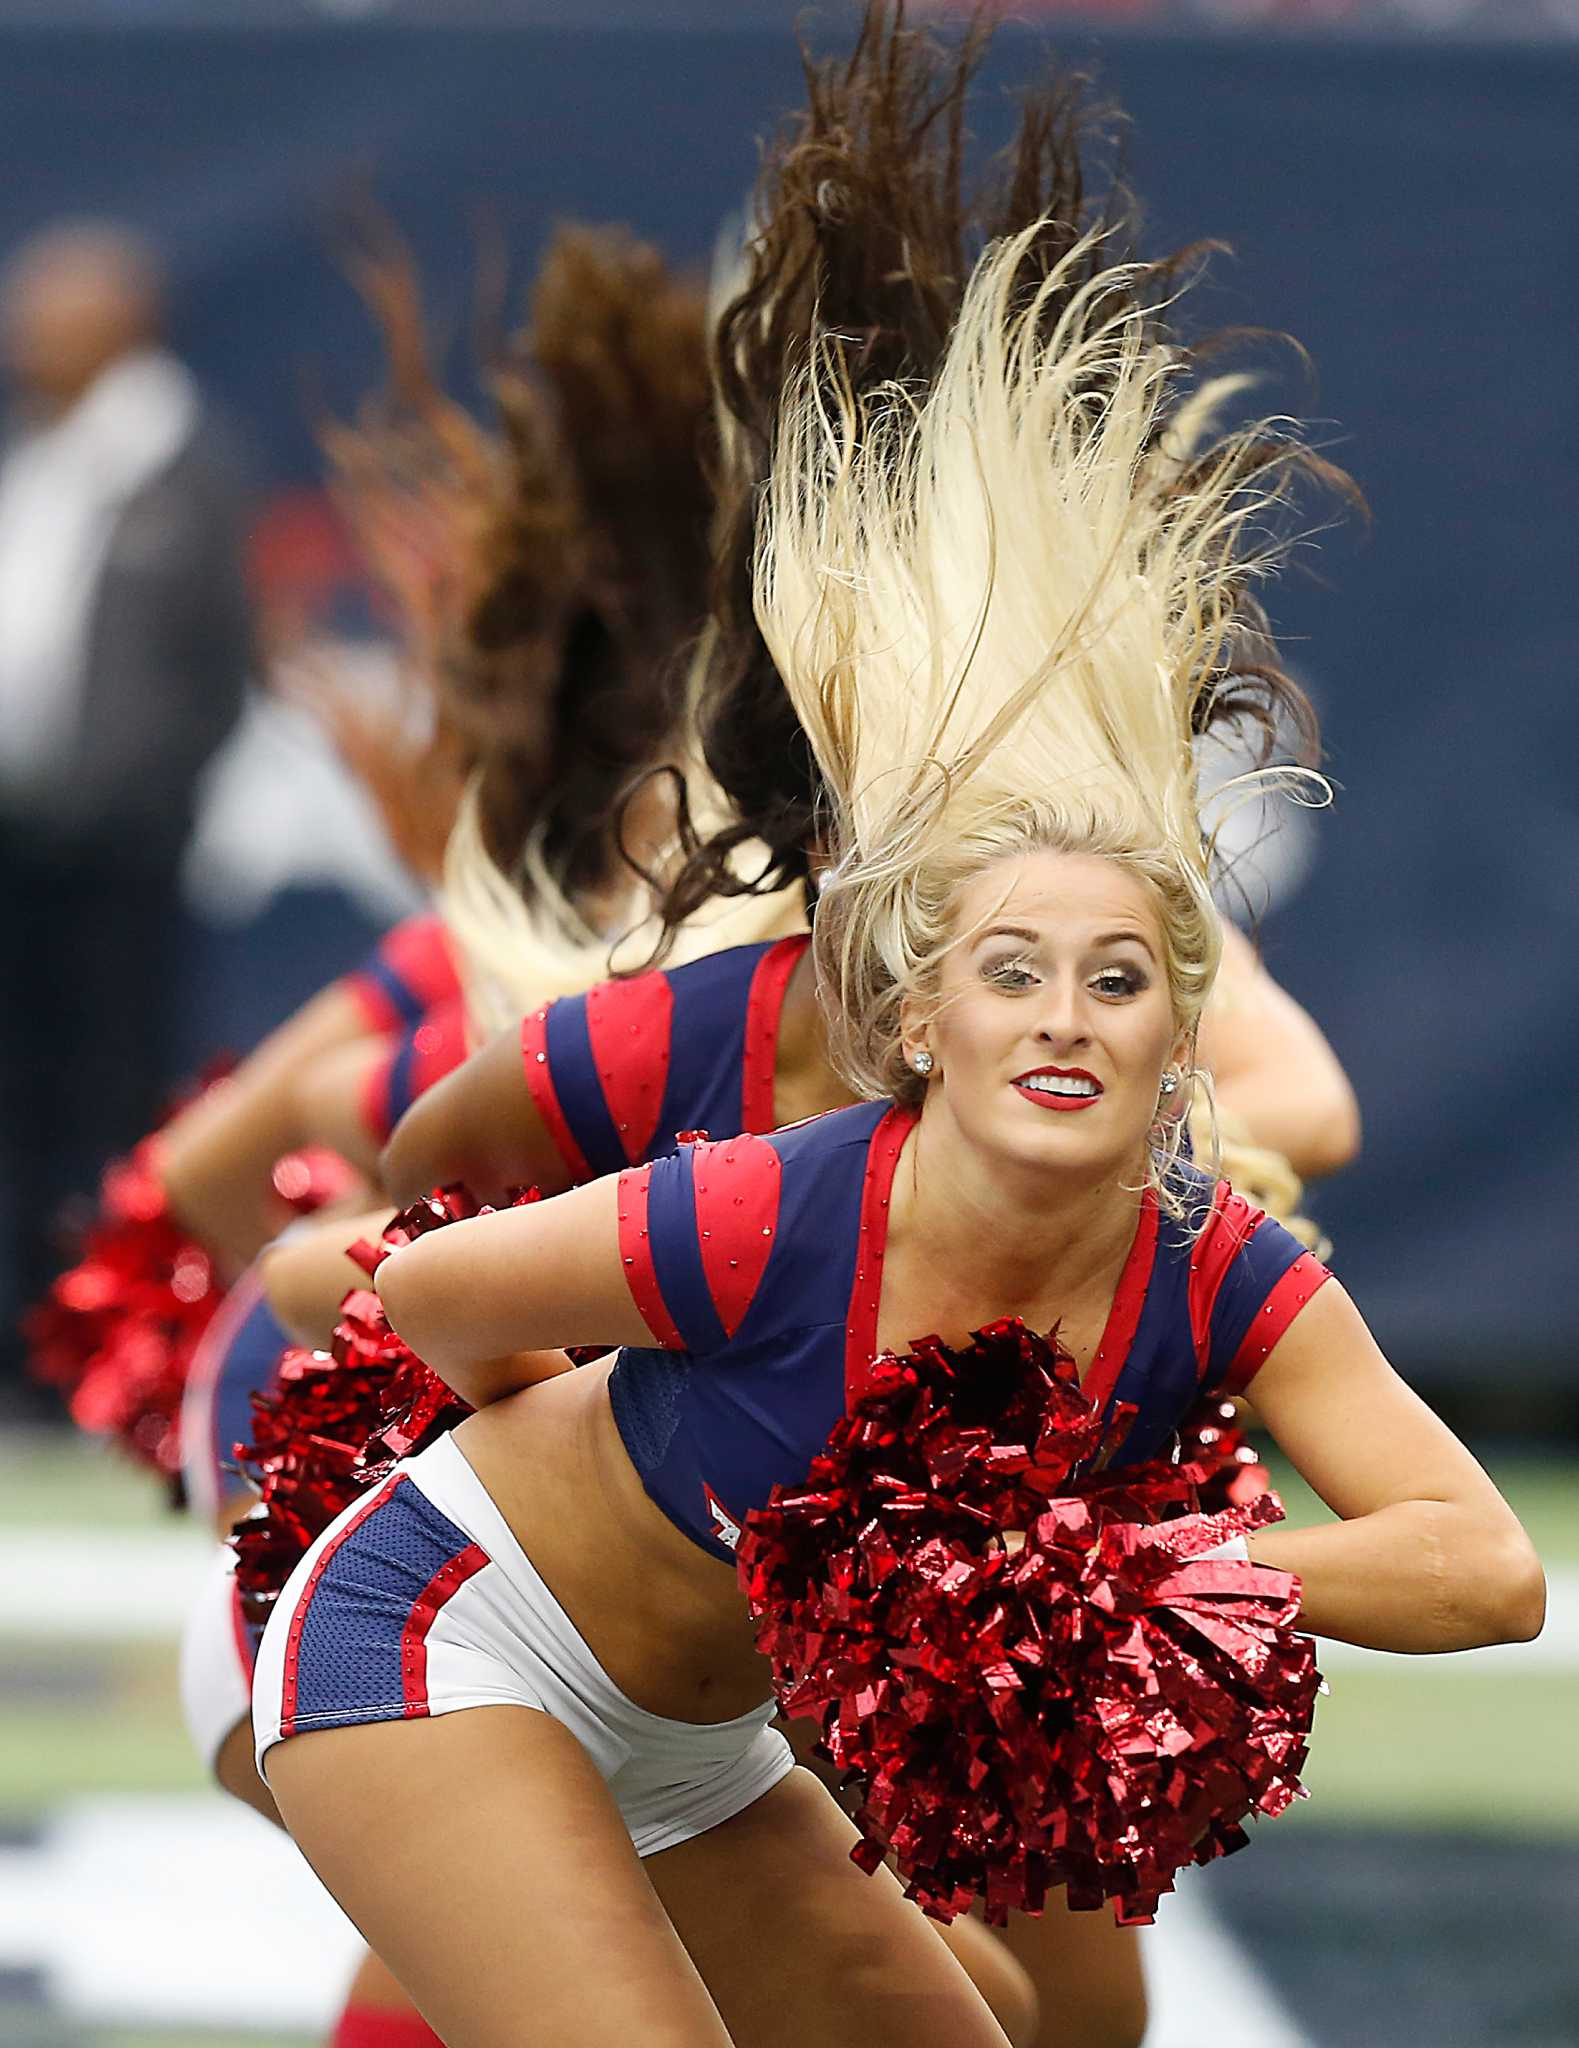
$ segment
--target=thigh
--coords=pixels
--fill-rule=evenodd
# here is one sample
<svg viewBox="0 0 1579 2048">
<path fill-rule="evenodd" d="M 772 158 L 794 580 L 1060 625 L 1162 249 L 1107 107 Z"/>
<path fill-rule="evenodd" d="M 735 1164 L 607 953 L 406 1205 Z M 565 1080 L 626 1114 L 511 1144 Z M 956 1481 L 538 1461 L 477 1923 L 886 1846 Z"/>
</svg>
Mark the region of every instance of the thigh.
<svg viewBox="0 0 1579 2048">
<path fill-rule="evenodd" d="M 1140 1929 L 1118 1927 L 1110 1909 L 1072 1913 L 1059 1893 L 1041 1916 L 1012 1915 L 1007 1929 L 995 1931 L 1029 1975 L 1037 1997 L 1040 2021 L 1035 2048 L 1139 2048 L 1147 2028 L 1147 2005 Z"/>
<path fill-rule="evenodd" d="M 976 2048 L 1002 2048 L 1006 2038 L 963 1970 L 885 1868 L 869 1877 L 848 1860 L 856 1832 L 828 1793 L 805 1770 L 797 1769 L 730 1821 L 647 1860 L 652 1885 L 711 1992 L 738 2048 Z"/>
<path fill-rule="evenodd" d="M 731 2048 L 718 2012 L 654 1895 L 604 1782 L 576 1739 L 563 1726 L 529 1707 L 472 1708 L 426 1719 L 330 1729 L 291 1738 L 267 1752 L 268 1783 L 288 1828 L 327 1887 L 451 2048 Z"/>
</svg>

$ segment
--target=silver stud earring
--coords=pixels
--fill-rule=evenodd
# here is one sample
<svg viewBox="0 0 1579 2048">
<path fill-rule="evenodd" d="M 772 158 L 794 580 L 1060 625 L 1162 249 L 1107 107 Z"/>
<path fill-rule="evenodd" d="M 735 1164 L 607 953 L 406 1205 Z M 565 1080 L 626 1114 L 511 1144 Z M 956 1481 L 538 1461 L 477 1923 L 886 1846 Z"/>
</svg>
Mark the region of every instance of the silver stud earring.
<svg viewBox="0 0 1579 2048">
<path fill-rule="evenodd" d="M 923 1049 L 916 1053 L 911 1062 L 912 1068 L 917 1075 L 926 1078 L 932 1073 L 934 1066 L 934 1060 L 930 1052 Z"/>
<path fill-rule="evenodd" d="M 1163 1073 L 1160 1084 L 1160 1095 L 1165 1098 L 1171 1097 L 1178 1089 L 1181 1083 L 1181 1076 L 1177 1070 L 1170 1068 Z"/>
</svg>

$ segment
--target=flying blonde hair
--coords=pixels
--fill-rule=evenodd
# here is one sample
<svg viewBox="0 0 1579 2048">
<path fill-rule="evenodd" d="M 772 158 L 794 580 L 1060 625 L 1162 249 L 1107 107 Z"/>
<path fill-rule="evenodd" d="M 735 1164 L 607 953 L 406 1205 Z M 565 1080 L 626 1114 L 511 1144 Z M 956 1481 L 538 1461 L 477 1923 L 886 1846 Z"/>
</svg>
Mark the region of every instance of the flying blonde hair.
<svg viewBox="0 0 1579 2048">
<path fill-rule="evenodd" d="M 1192 1032 L 1215 974 L 1221 942 L 1200 826 L 1191 736 L 1255 614 L 1247 590 L 1279 557 L 1273 514 L 1306 452 L 1272 421 L 1211 438 L 1213 418 L 1243 384 L 1230 377 L 1186 393 L 1183 355 L 1165 341 L 1144 268 L 1090 263 L 1097 233 L 1038 271 L 1042 222 L 987 249 L 972 278 L 939 370 L 924 389 L 894 383 L 856 399 L 837 334 L 818 333 L 805 371 L 786 394 L 758 542 L 754 587 L 758 618 L 829 789 L 828 841 L 834 858 L 816 915 L 817 952 L 835 1065 L 858 1094 L 915 1100 L 919 1085 L 901 1058 L 900 1006 L 931 991 L 960 885 L 1002 855 L 1037 845 L 1109 855 L 1145 877 L 1160 898 L 1169 984 L 1179 1028 Z M 1307 770 L 1265 769 L 1257 777 L 1315 791 L 1326 787 Z"/>
</svg>

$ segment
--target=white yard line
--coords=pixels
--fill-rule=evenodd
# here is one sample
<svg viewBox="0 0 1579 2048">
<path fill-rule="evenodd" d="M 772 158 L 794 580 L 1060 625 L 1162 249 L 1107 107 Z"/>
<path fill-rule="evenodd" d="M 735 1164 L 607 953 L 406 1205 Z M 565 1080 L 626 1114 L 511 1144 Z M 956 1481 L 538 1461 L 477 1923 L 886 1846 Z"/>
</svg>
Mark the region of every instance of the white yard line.
<svg viewBox="0 0 1579 2048">
<path fill-rule="evenodd" d="M 1144 2048 L 1315 2048 L 1312 2039 L 1300 2028 L 1249 1955 L 1212 1910 L 1191 1871 L 1181 1873 L 1178 1892 L 1161 1900 L 1156 1923 L 1142 1935 L 1151 2018 Z"/>
</svg>

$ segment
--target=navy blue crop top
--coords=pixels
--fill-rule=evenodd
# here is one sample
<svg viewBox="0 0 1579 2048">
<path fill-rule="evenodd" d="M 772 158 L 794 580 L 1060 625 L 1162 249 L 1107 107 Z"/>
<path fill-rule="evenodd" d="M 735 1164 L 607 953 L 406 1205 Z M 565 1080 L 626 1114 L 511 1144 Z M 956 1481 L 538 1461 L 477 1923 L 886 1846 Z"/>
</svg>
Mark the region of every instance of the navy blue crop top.
<svg viewBox="0 0 1579 2048">
<path fill-rule="evenodd" d="M 723 951 L 671 969 L 601 983 L 584 994 L 561 998 L 526 1017 L 521 1031 L 525 1077 L 541 1117 L 576 1182 L 603 1176 L 671 1150 L 680 1131 L 702 1131 L 719 1138 L 773 1129 L 778 1034 L 786 987 L 810 940 L 804 934 Z"/>
<path fill-rule="evenodd" d="M 655 1344 L 621 1351 L 609 1384 L 615 1422 L 649 1495 L 680 1529 L 715 1556 L 730 1557 L 747 1513 L 766 1502 L 774 1485 L 801 1482 L 874 1360 L 889 1189 L 916 1114 L 883 1104 L 864 1104 L 826 1114 L 774 1134 L 695 1144 L 620 1176 L 620 1245 L 631 1290 Z M 1208 1220 L 1193 1236 L 1171 1221 L 1149 1193 L 1085 1387 L 1095 1401 L 1137 1408 L 1116 1460 L 1131 1463 L 1160 1453 L 1200 1394 L 1240 1391 L 1329 1273 L 1291 1234 L 1220 1182 L 1187 1167 Z"/>
</svg>

